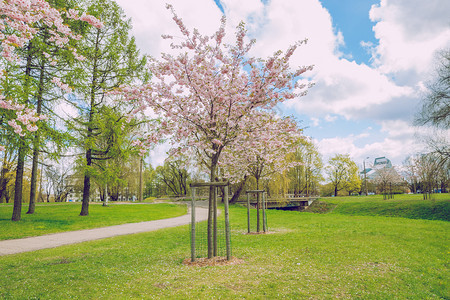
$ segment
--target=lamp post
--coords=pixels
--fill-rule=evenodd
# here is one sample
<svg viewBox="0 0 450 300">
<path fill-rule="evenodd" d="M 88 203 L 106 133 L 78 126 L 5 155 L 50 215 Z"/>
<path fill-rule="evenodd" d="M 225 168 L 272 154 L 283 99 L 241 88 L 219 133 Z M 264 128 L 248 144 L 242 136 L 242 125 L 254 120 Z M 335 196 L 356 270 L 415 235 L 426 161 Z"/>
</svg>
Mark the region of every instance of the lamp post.
<svg viewBox="0 0 450 300">
<path fill-rule="evenodd" d="M 367 185 L 367 177 L 366 175 L 367 171 L 365 165 L 365 160 L 369 158 L 370 157 L 366 157 L 363 161 L 364 175 L 364 182 L 365 192 L 366 196 L 368 196 Z"/>
</svg>

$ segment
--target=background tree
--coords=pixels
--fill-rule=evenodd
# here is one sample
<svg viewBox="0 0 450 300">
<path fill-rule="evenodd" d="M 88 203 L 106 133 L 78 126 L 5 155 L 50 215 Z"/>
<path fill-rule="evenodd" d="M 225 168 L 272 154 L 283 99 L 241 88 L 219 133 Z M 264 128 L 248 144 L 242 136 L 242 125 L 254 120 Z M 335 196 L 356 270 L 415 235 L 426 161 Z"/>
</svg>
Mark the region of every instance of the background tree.
<svg viewBox="0 0 450 300">
<path fill-rule="evenodd" d="M 171 193 L 176 196 L 186 196 L 188 193 L 188 189 L 190 181 L 190 175 L 185 167 L 185 162 L 179 159 L 177 160 L 167 160 L 163 166 L 158 166 L 156 169 L 156 175 L 158 179 L 166 185 Z"/>
<path fill-rule="evenodd" d="M 98 188 L 100 197 L 105 207 L 107 204 L 108 187 L 113 188 L 117 185 L 118 187 L 114 190 L 119 190 L 122 185 L 133 181 L 133 176 L 128 175 L 134 173 L 134 178 L 138 177 L 135 171 L 137 162 L 134 160 L 138 157 L 137 152 L 132 145 L 134 133 L 138 128 L 134 120 L 128 121 L 121 110 L 121 106 L 110 107 L 105 105 L 100 107 L 95 117 L 96 130 L 97 134 L 92 141 L 93 149 L 101 149 L 101 151 L 97 150 L 90 169 L 90 174 Z M 85 163 L 83 158 L 83 162 L 79 162 L 81 166 Z"/>
<path fill-rule="evenodd" d="M 84 183 L 81 216 L 88 215 L 93 161 L 105 160 L 111 157 L 111 147 L 115 143 L 111 141 L 106 148 L 97 148 L 95 141 L 101 133 L 97 122 L 101 119 L 98 114 L 106 105 L 114 106 L 112 99 L 107 93 L 123 84 L 128 84 L 142 76 L 145 59 L 139 55 L 134 38 L 129 36 L 131 28 L 131 21 L 126 19 L 122 9 L 113 1 L 94 0 L 88 2 L 87 12 L 96 17 L 105 25 L 101 28 L 88 28 L 81 43 L 80 54 L 86 59 L 78 63 L 72 84 L 75 86 L 76 100 L 71 103 L 80 110 L 80 116 L 74 124 L 73 129 L 77 130 L 81 141 L 80 145 L 84 150 L 85 165 Z"/>
<path fill-rule="evenodd" d="M 339 191 L 344 189 L 352 185 L 358 185 L 358 181 L 359 183 L 358 190 L 360 187 L 361 181 L 358 175 L 358 168 L 355 162 L 351 160 L 349 155 L 337 154 L 335 156 L 329 159 L 328 164 L 329 164 L 325 169 L 329 179 L 330 180 L 334 190 L 334 196 L 337 196 Z"/>
<path fill-rule="evenodd" d="M 51 166 L 47 166 L 44 170 L 44 172 L 45 180 L 43 180 L 42 185 L 43 192 L 45 193 L 45 197 L 44 198 L 47 203 L 51 202 L 50 201 L 51 196 L 54 192 L 53 186 L 53 182 L 51 179 L 53 171 L 51 170 L 52 168 Z"/>
<path fill-rule="evenodd" d="M 436 68 L 433 80 L 427 86 L 428 92 L 423 99 L 422 107 L 420 111 L 417 115 L 415 121 L 417 125 L 427 126 L 433 129 L 432 133 L 428 134 L 424 139 L 428 145 L 430 151 L 435 153 L 438 157 L 442 166 L 447 165 L 450 160 L 450 142 L 449 138 L 450 126 L 450 49 L 443 49 L 438 55 Z"/>
<path fill-rule="evenodd" d="M 438 186 L 438 181 L 439 175 L 441 171 L 441 161 L 439 156 L 434 153 L 430 153 L 426 154 L 422 154 L 416 159 L 416 163 L 420 185 L 423 195 L 424 200 L 427 199 L 433 199 L 432 195 L 434 191 Z M 445 171 L 448 172 L 448 170 Z"/>
<path fill-rule="evenodd" d="M 53 191 L 54 199 L 55 202 L 65 202 L 68 194 L 72 191 L 72 187 L 69 184 L 69 169 L 59 170 L 52 166 L 51 166 L 46 169 L 46 177 L 49 182 L 47 192 L 47 198 L 49 201 L 50 191 L 50 187 Z"/>
<path fill-rule="evenodd" d="M 143 171 L 143 182 L 144 180 L 143 186 L 144 184 L 143 198 L 146 199 L 144 198 L 159 196 L 157 192 L 156 183 L 155 185 L 156 179 L 156 172 L 154 168 L 153 168 L 151 164 L 146 164 L 144 160 Z"/>
<path fill-rule="evenodd" d="M 412 193 L 416 193 L 417 192 L 418 182 L 418 172 L 416 164 L 416 159 L 414 156 L 410 156 L 404 160 L 403 165 L 403 171 L 406 183 L 407 184 L 409 189 Z"/>
<path fill-rule="evenodd" d="M 50 27 L 49 33 L 57 46 L 62 47 L 71 39 L 78 39 L 64 22 L 63 15 L 73 19 L 81 19 L 101 28 L 101 24 L 94 18 L 84 15 L 79 17 L 77 11 L 62 12 L 50 6 L 49 2 L 43 1 L 2 1 L 0 7 L 2 34 L 0 39 L 2 46 L 0 51 L 2 59 L 6 60 L 6 64 L 1 65 L 12 65 L 20 61 L 18 49 L 22 48 L 24 53 L 25 61 L 23 71 L 24 76 L 21 86 L 20 93 L 14 97 L 10 97 L 7 92 L 0 95 L 0 105 L 3 114 L 5 109 L 10 111 L 7 124 L 14 128 L 14 132 L 20 136 L 16 145 L 18 150 L 14 198 L 14 205 L 12 217 L 12 221 L 17 221 L 21 219 L 22 188 L 25 158 L 28 148 L 27 141 L 24 137 L 26 132 L 32 132 L 37 130 L 36 122 L 41 119 L 36 115 L 36 111 L 30 108 L 31 74 L 32 70 L 31 63 L 34 51 L 33 39 L 37 31 L 36 26 L 43 23 Z M 4 88 L 6 80 L 2 77 L 2 88 Z M 0 146 L 0 150 L 4 150 L 4 146 Z M 4 73 L 3 69 L 0 73 Z M 5 77 L 9 77 L 8 73 Z"/>
<path fill-rule="evenodd" d="M 83 57 L 78 56 L 76 48 L 77 44 L 75 39 L 69 40 L 67 44 L 62 47 L 58 46 L 51 33 L 52 28 L 48 26 L 45 22 L 38 23 L 35 27 L 37 31 L 22 56 L 26 56 L 27 66 L 29 60 L 31 83 L 33 87 L 29 101 L 35 108 L 38 115 L 44 114 L 47 118 L 47 122 L 40 121 L 36 123 L 39 129 L 33 133 L 30 144 L 32 148 L 32 165 L 31 176 L 30 199 L 27 214 L 33 214 L 35 210 L 35 203 L 37 191 L 37 183 L 38 165 L 41 148 L 45 148 L 47 153 L 51 150 L 46 146 L 50 143 L 54 143 L 56 152 L 47 154 L 53 157 L 57 157 L 62 152 L 62 148 L 70 138 L 70 135 L 60 132 L 62 129 L 57 126 L 59 116 L 53 111 L 57 104 L 57 100 L 61 96 L 55 88 L 61 86 L 62 82 L 59 78 L 66 79 L 74 61 Z M 74 32 L 78 34 L 83 33 L 80 29 L 85 22 L 71 19 L 62 14 L 64 21 L 70 28 Z M 48 1 L 54 8 L 68 11 L 74 8 L 76 4 L 72 1 L 53 1 Z"/>
<path fill-rule="evenodd" d="M 224 178 L 242 180 L 242 176 L 252 176 L 256 181 L 256 191 L 261 189 L 261 180 L 267 180 L 276 174 L 282 173 L 297 163 L 286 160 L 288 154 L 294 151 L 301 138 L 301 130 L 297 128 L 295 120 L 288 118 L 280 118 L 274 114 L 264 113 L 257 112 L 251 116 L 255 123 L 253 128 L 236 140 L 236 142 L 223 153 L 223 160 L 220 164 L 224 171 Z M 261 193 L 257 193 L 257 232 L 260 232 L 260 221 Z"/>
<path fill-rule="evenodd" d="M 322 171 L 323 165 L 321 156 L 316 146 L 310 139 L 304 139 L 296 148 L 294 152 L 290 155 L 289 159 L 294 162 L 298 162 L 298 164 L 294 166 L 287 172 L 290 180 L 289 188 L 290 192 L 296 195 L 304 193 L 308 195 L 317 194 L 318 190 L 317 189 L 321 180 L 323 180 Z"/>
<path fill-rule="evenodd" d="M 16 160 L 16 155 L 18 154 L 9 147 L 3 153 L 2 167 L 0 173 L 0 203 L 4 202 L 9 203 L 10 195 L 9 191 L 11 186 L 14 181 L 15 176 L 14 163 Z"/>
<path fill-rule="evenodd" d="M 393 195 L 395 190 L 403 183 L 403 180 L 394 168 L 383 167 L 383 168 L 377 170 L 375 177 L 373 181 L 377 187 L 379 193 L 383 194 L 383 200 L 389 199 L 393 199 Z"/>
<path fill-rule="evenodd" d="M 417 124 L 422 125 L 430 124 L 435 127 L 446 129 L 450 128 L 450 49 L 445 49 L 440 52 L 438 57 L 435 78 L 432 82 L 427 85 L 428 93 L 423 100 L 422 108 L 416 119 Z"/>
</svg>

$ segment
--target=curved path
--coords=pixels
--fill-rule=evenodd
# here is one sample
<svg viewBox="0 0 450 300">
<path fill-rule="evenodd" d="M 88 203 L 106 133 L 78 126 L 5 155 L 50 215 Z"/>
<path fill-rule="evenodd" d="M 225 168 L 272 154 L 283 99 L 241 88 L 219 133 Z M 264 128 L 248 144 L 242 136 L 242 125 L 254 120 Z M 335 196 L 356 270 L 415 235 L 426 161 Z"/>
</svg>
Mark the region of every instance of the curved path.
<svg viewBox="0 0 450 300">
<path fill-rule="evenodd" d="M 92 229 L 64 232 L 20 239 L 0 241 L 0 256 L 5 255 L 26 252 L 72 244 L 122 235 L 153 231 L 159 229 L 179 226 L 189 224 L 191 220 L 190 209 L 188 214 L 179 217 L 143 222 L 118 225 Z M 207 219 L 208 210 L 204 208 L 196 207 L 196 221 L 203 221 Z"/>
</svg>

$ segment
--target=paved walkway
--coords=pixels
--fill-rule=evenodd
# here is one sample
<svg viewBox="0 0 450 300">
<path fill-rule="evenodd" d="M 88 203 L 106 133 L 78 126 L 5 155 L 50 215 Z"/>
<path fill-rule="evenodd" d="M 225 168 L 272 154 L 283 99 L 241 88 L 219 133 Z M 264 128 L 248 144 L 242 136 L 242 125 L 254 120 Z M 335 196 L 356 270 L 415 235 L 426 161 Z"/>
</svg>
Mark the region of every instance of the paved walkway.
<svg viewBox="0 0 450 300">
<path fill-rule="evenodd" d="M 174 227 L 189 224 L 191 220 L 190 210 L 188 214 L 178 217 L 167 219 L 136 223 L 132 223 L 92 229 L 65 232 L 21 239 L 9 240 L 0 241 L 0 256 L 4 255 L 20 253 L 61 246 L 71 244 L 123 235 L 152 231 L 164 228 Z M 196 209 L 196 221 L 202 221 L 207 219 L 207 209 L 198 207 Z"/>
</svg>

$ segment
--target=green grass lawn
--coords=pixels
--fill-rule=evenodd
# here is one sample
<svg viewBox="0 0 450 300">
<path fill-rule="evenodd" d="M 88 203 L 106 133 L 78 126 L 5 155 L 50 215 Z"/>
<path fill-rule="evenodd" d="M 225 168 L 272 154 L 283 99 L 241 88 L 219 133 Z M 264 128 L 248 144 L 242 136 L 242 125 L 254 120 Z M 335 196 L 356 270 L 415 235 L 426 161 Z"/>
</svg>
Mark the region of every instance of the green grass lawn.
<svg viewBox="0 0 450 300">
<path fill-rule="evenodd" d="M 383 200 L 382 195 L 364 196 L 340 197 L 331 197 L 318 199 L 319 201 L 330 205 L 324 205 L 333 213 L 351 215 L 381 216 L 400 217 L 415 219 L 442 220 L 450 221 L 450 194 L 434 194 L 434 200 L 423 200 L 421 195 L 403 195 L 395 195 L 394 199 Z"/>
<path fill-rule="evenodd" d="M 155 220 L 180 216 L 187 213 L 187 207 L 182 205 L 168 204 L 110 204 L 104 208 L 101 204 L 91 204 L 89 207 L 89 216 L 79 216 L 81 209 L 81 203 L 39 203 L 36 207 L 36 212 L 32 215 L 26 214 L 27 208 L 26 204 L 22 208 L 22 220 L 18 222 L 12 222 L 11 219 L 13 205 L 0 204 L 0 240 L 11 239 L 41 235 L 50 233 L 93 228 L 136 222 Z"/>
<path fill-rule="evenodd" d="M 377 299 L 450 299 L 449 270 L 449 222 L 377 216 L 354 216 L 335 213 L 319 214 L 271 210 L 267 212 L 269 229 L 273 233 L 264 235 L 246 235 L 246 208 L 232 206 L 230 213 L 232 228 L 232 250 L 234 256 L 245 260 L 245 264 L 219 267 L 189 267 L 182 264 L 182 260 L 189 257 L 189 230 L 186 226 L 127 236 L 123 236 L 33 252 L 0 257 L 0 268 L 2 272 L 0 283 L 0 298 L 13 299 L 235 299 L 321 299 L 344 298 Z"/>
</svg>

